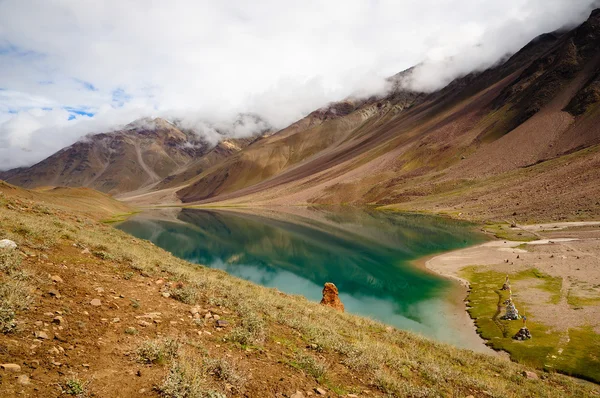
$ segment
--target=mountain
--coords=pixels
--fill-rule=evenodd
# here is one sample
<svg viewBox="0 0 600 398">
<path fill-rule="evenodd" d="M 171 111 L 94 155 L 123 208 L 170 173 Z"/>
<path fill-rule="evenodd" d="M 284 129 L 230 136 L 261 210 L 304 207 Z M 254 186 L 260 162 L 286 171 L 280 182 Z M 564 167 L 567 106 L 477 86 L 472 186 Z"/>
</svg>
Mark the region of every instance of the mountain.
<svg viewBox="0 0 600 398">
<path fill-rule="evenodd" d="M 208 170 L 176 193 L 184 203 L 225 202 L 229 203 L 280 204 L 318 203 L 325 204 L 389 204 L 399 208 L 433 210 L 459 213 L 464 209 L 474 217 L 511 217 L 526 213 L 552 218 L 561 210 L 570 216 L 600 215 L 598 176 L 600 133 L 598 129 L 600 90 L 600 11 L 594 11 L 586 22 L 571 31 L 554 32 L 537 37 L 516 54 L 490 69 L 462 77 L 437 92 L 427 94 L 405 91 L 400 83 L 385 97 L 359 101 L 346 101 L 315 112 L 257 145 L 247 148 Z M 410 70 L 392 78 L 399 82 L 410 77 Z"/>
<path fill-rule="evenodd" d="M 142 197 L 145 204 L 182 202 L 188 204 L 220 203 L 233 204 L 377 204 L 402 209 L 442 212 L 473 219 L 540 218 L 583 218 L 600 215 L 599 154 L 600 134 L 600 10 L 595 10 L 583 24 L 571 30 L 556 31 L 537 37 L 515 54 L 484 71 L 469 73 L 436 92 L 424 93 L 407 89 L 416 66 L 388 79 L 390 90 L 385 95 L 351 99 L 329 104 L 274 134 L 264 134 L 247 139 L 225 140 L 214 146 L 209 146 L 176 124 L 160 121 L 154 129 L 135 127 L 120 132 L 96 135 L 63 150 L 30 168 L 8 171 L 0 175 L 11 183 L 31 187 L 45 185 L 89 186 L 136 201 Z"/>
<path fill-rule="evenodd" d="M 44 186 L 90 187 L 103 192 L 114 194 L 136 191 L 161 183 L 167 177 L 177 181 L 177 175 L 187 170 L 201 170 L 198 165 L 211 165 L 246 146 L 256 138 L 234 139 L 226 140 L 215 146 L 193 131 L 161 118 L 137 120 L 119 131 L 90 135 L 44 160 L 28 168 L 20 168 L 0 173 L 0 178 L 14 184 L 29 188 Z M 160 187 L 168 186 L 166 181 Z M 216 131 L 222 134 L 228 133 Z"/>
</svg>

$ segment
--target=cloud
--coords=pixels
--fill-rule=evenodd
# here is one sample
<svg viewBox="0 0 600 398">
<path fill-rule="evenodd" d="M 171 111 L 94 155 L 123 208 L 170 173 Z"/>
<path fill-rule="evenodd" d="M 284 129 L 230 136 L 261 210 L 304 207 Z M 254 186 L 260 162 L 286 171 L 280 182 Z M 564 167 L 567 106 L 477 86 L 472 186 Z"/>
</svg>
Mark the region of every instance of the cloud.
<svg viewBox="0 0 600 398">
<path fill-rule="evenodd" d="M 139 117 L 169 116 L 201 128 L 214 139 L 214 125 L 233 122 L 237 113 L 257 113 L 270 125 L 281 128 L 327 103 L 357 93 L 361 95 L 382 91 L 384 78 L 422 62 L 413 75 L 413 88 L 433 90 L 474 69 L 486 68 L 504 55 L 515 51 L 539 34 L 582 21 L 591 8 L 592 0 L 507 0 L 503 1 L 455 0 L 345 0 L 290 2 L 268 0 L 257 2 L 236 1 L 222 2 L 196 0 L 148 1 L 143 0 L 86 2 L 74 0 L 0 0 L 0 169 L 31 164 L 87 134 L 123 126 Z M 247 134 L 247 128 L 238 128 L 238 134 Z"/>
</svg>

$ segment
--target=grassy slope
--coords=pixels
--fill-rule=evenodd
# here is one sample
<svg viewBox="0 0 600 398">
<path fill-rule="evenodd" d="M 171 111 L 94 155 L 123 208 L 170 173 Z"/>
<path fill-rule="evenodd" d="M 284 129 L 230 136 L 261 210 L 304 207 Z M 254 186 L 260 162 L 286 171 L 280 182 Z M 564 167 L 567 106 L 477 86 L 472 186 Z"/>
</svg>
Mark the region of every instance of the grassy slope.
<svg viewBox="0 0 600 398">
<path fill-rule="evenodd" d="M 588 396 L 598 387 L 552 373 L 543 373 L 540 380 L 528 380 L 520 374 L 526 367 L 503 360 L 454 348 L 356 316 L 340 313 L 297 296 L 290 296 L 234 278 L 223 272 L 193 265 L 174 257 L 146 241 L 141 241 L 98 221 L 82 213 L 65 210 L 65 203 L 57 204 L 56 198 L 36 193 L 36 200 L 31 202 L 29 191 L 23 200 L 14 193 L 0 196 L 1 237 L 15 240 L 19 245 L 19 251 L 2 257 L 0 283 L 3 306 L 16 311 L 16 327 L 6 334 L 0 334 L 0 363 L 18 363 L 31 379 L 31 385 L 19 385 L 14 374 L 2 372 L 0 395 L 11 396 L 22 390 L 31 396 L 58 396 L 62 392 L 85 390 L 98 396 L 223 396 L 270 396 L 323 388 L 332 396 L 370 391 L 369 396 L 450 396 L 539 397 Z M 229 324 L 222 330 L 215 328 L 215 319 L 192 320 L 190 310 L 194 305 L 218 315 Z M 33 333 L 45 328 L 51 339 L 33 343 Z M 62 314 L 63 322 L 51 323 L 50 313 Z M 102 300 L 100 308 L 89 305 L 93 297 Z M 64 282 L 52 282 L 49 275 L 59 275 Z"/>
</svg>

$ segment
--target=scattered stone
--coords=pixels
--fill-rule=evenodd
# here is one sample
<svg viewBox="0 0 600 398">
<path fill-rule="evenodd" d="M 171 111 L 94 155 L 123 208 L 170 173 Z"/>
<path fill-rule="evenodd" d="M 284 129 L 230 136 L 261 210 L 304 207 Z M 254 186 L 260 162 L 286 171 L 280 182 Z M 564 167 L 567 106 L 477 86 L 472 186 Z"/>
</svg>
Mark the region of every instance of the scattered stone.
<svg viewBox="0 0 600 398">
<path fill-rule="evenodd" d="M 163 292 L 162 295 L 164 298 L 168 298 L 170 297 L 170 293 L 168 292 Z"/>
<path fill-rule="evenodd" d="M 52 323 L 54 323 L 60 325 L 64 325 L 65 323 L 64 318 L 61 316 L 57 316 L 53 318 Z"/>
<path fill-rule="evenodd" d="M 81 365 L 85 368 L 89 368 L 91 366 L 89 364 L 85 364 L 85 363 Z"/>
<path fill-rule="evenodd" d="M 358 395 L 354 394 L 347 394 L 347 397 L 352 398 L 358 398 Z"/>
<path fill-rule="evenodd" d="M 523 326 L 513 337 L 513 339 L 521 341 L 527 340 L 532 338 L 532 336 L 529 330 L 526 326 Z"/>
<path fill-rule="evenodd" d="M 0 240 L 0 249 L 15 249 L 17 248 L 17 244 L 13 241 L 8 239 L 2 239 L 4 240 Z"/>
<path fill-rule="evenodd" d="M 51 312 L 47 312 L 43 314 L 46 316 L 51 317 L 55 316 L 53 315 L 55 314 Z"/>
<path fill-rule="evenodd" d="M 36 321 L 34 324 L 36 325 L 34 326 L 41 327 L 43 326 L 43 322 L 41 321 Z"/>
<path fill-rule="evenodd" d="M 218 321 L 220 318 L 220 316 L 216 314 L 214 314 L 213 317 L 213 319 Z"/>
<path fill-rule="evenodd" d="M 100 287 L 97 288 L 93 290 L 95 290 L 99 293 L 103 293 L 104 292 L 104 288 Z"/>
<path fill-rule="evenodd" d="M 113 318 L 112 323 L 116 323 L 120 322 L 120 318 L 116 317 L 118 318 Z"/>
<path fill-rule="evenodd" d="M 317 394 L 321 395 L 325 395 L 327 394 L 325 390 L 321 388 L 315 388 L 315 392 L 317 392 Z M 337 292 L 337 289 L 336 290 Z"/>
<path fill-rule="evenodd" d="M 87 248 L 86 248 L 80 252 L 82 253 L 80 254 L 89 254 L 91 253 L 89 249 Z"/>
<path fill-rule="evenodd" d="M 199 314 L 201 309 L 199 309 L 201 308 L 197 306 L 190 308 L 190 313 L 193 315 Z"/>
<path fill-rule="evenodd" d="M 60 351 L 55 347 L 53 347 L 47 352 L 51 355 L 59 355 L 60 353 Z"/>
<path fill-rule="evenodd" d="M 293 394 L 292 394 L 290 398 L 305 398 L 305 396 L 301 391 L 297 391 Z"/>
<path fill-rule="evenodd" d="M 328 282 L 329 283 L 325 283 L 323 291 L 322 290 L 323 297 L 320 304 L 331 307 L 344 313 L 344 306 L 340 299 L 339 300 L 339 295 L 337 287 L 332 283 Z"/>
<path fill-rule="evenodd" d="M 533 380 L 537 380 L 539 379 L 538 375 L 534 372 L 530 371 L 524 371 L 523 370 L 522 375 L 528 379 Z"/>
<path fill-rule="evenodd" d="M 143 327 L 147 327 L 151 325 L 152 324 L 148 322 L 143 320 L 139 320 L 141 321 L 138 321 L 138 325 L 142 326 Z"/>
<path fill-rule="evenodd" d="M 221 328 L 226 327 L 230 324 L 227 321 L 223 320 L 217 320 L 216 322 L 216 326 Z"/>
<path fill-rule="evenodd" d="M 62 283 L 64 282 L 62 278 L 61 277 L 57 275 L 53 275 L 52 277 L 51 275 L 51 280 L 56 283 Z"/>
<path fill-rule="evenodd" d="M 49 338 L 47 333 L 44 331 L 36 331 L 34 334 L 36 338 L 43 339 L 47 339 Z"/>
<path fill-rule="evenodd" d="M 59 299 L 61 298 L 61 295 L 58 290 L 54 289 L 52 289 L 48 291 L 48 295 L 56 298 Z"/>
<path fill-rule="evenodd" d="M 97 307 L 102 305 L 100 299 L 93 299 L 92 301 L 91 299 L 90 305 Z"/>
<path fill-rule="evenodd" d="M 31 384 L 29 376 L 25 375 L 19 375 L 17 379 L 19 384 L 23 385 L 27 385 Z"/>
<path fill-rule="evenodd" d="M 212 314 L 209 312 L 207 313 L 206 313 L 204 317 L 205 319 L 209 319 L 212 318 Z"/>
<path fill-rule="evenodd" d="M 16 373 L 21 371 L 21 366 L 17 364 L 1 364 L 0 367 L 1 368 L 6 371 Z"/>
</svg>

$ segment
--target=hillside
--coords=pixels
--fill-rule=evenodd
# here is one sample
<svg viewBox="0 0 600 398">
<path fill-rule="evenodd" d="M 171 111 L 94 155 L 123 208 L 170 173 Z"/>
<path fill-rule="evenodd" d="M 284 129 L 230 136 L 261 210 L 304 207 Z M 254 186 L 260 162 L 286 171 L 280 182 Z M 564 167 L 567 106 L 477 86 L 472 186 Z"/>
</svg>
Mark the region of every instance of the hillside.
<svg viewBox="0 0 600 398">
<path fill-rule="evenodd" d="M 402 91 L 401 86 L 385 97 L 333 105 L 342 108 L 343 112 L 331 112 L 333 117 L 321 117 L 323 112 L 313 114 L 255 146 L 247 149 L 208 170 L 176 193 L 184 203 L 197 204 L 219 202 L 230 204 L 296 204 L 305 203 L 336 204 L 340 203 L 394 205 L 399 208 L 431 210 L 465 215 L 473 219 L 501 219 L 514 216 L 523 220 L 529 215 L 542 219 L 596 217 L 600 215 L 597 147 L 600 142 L 597 84 L 600 62 L 598 47 L 600 31 L 600 11 L 595 11 L 586 22 L 572 31 L 550 33 L 537 38 L 503 63 L 481 73 L 473 73 L 455 81 L 442 90 L 427 95 Z M 399 79 L 410 78 L 407 70 Z"/>
<path fill-rule="evenodd" d="M 600 393 L 595 385 L 552 373 L 536 374 L 532 369 L 495 357 L 461 350 L 374 322 L 246 282 L 218 271 L 187 263 L 150 244 L 101 223 L 78 210 L 56 205 L 56 193 L 32 192 L 1 185 L 0 214 L 2 237 L 16 241 L 18 249 L 0 249 L 0 287 L 2 316 L 0 363 L 5 364 L 0 372 L 0 396 L 60 396 L 64 395 L 125 397 L 144 396 L 183 397 L 264 396 L 304 397 L 310 395 L 341 396 L 419 396 L 586 397 Z M 83 195 L 76 206 L 96 206 Z"/>
<path fill-rule="evenodd" d="M 177 181 L 182 175 L 187 178 L 216 163 L 251 143 L 257 137 L 225 140 L 216 147 L 194 132 L 159 118 L 151 120 L 137 120 L 120 131 L 90 135 L 44 160 L 28 168 L 20 168 L 0 173 L 0 178 L 13 184 L 29 188 L 48 186 L 88 187 L 111 194 L 121 194 L 155 186 L 164 187 L 168 186 L 170 181 Z"/>
</svg>

